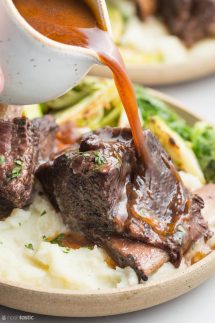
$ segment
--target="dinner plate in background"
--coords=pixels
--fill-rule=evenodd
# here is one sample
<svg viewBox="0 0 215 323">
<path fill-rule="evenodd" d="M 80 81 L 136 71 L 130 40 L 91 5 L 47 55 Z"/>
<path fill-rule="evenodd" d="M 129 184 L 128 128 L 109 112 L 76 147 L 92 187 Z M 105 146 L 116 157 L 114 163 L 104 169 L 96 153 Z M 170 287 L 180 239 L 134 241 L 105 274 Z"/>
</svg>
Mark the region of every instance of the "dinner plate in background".
<svg viewBox="0 0 215 323">
<path fill-rule="evenodd" d="M 0 280 L 0 305 L 1 305 L 28 312 L 40 314 L 67 317 L 84 317 L 103 316 L 119 314 L 131 312 L 151 307 L 168 301 L 188 292 L 210 278 L 215 272 L 215 250 L 212 253 L 197 263 L 188 268 L 171 273 L 167 276 L 155 281 L 151 281 L 131 287 L 120 289 L 114 289 L 86 291 L 75 291 L 63 289 L 39 288 L 23 284 Z M 150 89 L 150 93 L 167 103 L 190 124 L 200 120 L 200 118 L 187 110 L 187 109 L 171 98 L 156 91 Z"/>
<path fill-rule="evenodd" d="M 183 82 L 197 79 L 215 73 L 215 52 L 211 53 L 208 53 L 208 55 L 196 56 L 197 57 L 190 56 L 185 60 L 183 62 L 173 63 L 147 64 L 143 65 L 127 65 L 128 73 L 133 82 L 139 83 L 150 86 L 157 85 L 163 85 L 179 83 Z M 105 67 L 101 66 L 95 66 L 91 71 L 91 75 L 106 77 L 112 77 L 110 70 Z"/>
<path fill-rule="evenodd" d="M 196 79 L 215 73 L 215 38 L 204 38 L 194 43 L 191 47 L 187 47 L 183 40 L 171 34 L 163 21 L 157 17 L 153 15 L 146 17 L 144 21 L 139 20 L 135 7 L 135 1 L 131 1 L 119 0 L 121 1 L 105 0 L 107 1 L 112 29 L 113 39 L 119 47 L 127 67 L 128 72 L 132 80 L 135 82 L 150 86 L 155 85 L 163 85 L 183 82 Z M 112 72 L 100 66 L 96 66 L 92 71 L 93 75 L 109 77 Z"/>
</svg>

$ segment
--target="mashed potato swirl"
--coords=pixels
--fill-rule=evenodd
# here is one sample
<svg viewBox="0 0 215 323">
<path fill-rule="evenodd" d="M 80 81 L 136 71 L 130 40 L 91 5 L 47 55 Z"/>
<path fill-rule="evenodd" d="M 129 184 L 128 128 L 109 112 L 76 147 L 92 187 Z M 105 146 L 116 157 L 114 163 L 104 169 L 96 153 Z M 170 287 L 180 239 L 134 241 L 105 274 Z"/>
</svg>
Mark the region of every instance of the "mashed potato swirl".
<svg viewBox="0 0 215 323">
<path fill-rule="evenodd" d="M 129 267 L 124 269 L 118 268 L 114 269 L 109 267 L 106 261 L 106 254 L 102 249 L 95 246 L 93 249 L 86 248 L 82 248 L 75 250 L 69 250 L 59 246 L 45 241 L 46 237 L 52 237 L 67 231 L 60 217 L 45 198 L 46 197 L 37 195 L 29 209 L 25 210 L 14 210 L 11 216 L 4 221 L 0 221 L 0 280 L 10 281 L 28 284 L 32 286 L 51 288 L 59 288 L 75 290 L 102 289 L 131 286 L 139 283 L 135 271 Z"/>
</svg>

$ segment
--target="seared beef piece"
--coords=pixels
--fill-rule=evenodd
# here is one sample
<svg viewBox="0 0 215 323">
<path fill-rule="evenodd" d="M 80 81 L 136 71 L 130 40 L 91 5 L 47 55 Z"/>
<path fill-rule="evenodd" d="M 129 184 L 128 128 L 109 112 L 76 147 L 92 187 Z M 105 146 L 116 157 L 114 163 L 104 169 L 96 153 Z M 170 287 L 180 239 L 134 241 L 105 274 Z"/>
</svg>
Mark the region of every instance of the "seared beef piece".
<svg viewBox="0 0 215 323">
<path fill-rule="evenodd" d="M 53 119 L 46 118 L 44 119 L 38 119 L 32 122 L 24 117 L 22 118 L 15 118 L 9 121 L 0 120 L 0 219 L 10 214 L 14 208 L 22 208 L 27 205 L 30 201 L 34 179 L 35 170 L 38 163 L 39 153 L 39 146 L 41 146 L 42 156 L 45 157 L 45 151 L 49 152 L 53 144 L 52 136 L 49 136 L 49 128 L 53 132 L 54 127 L 53 123 Z M 47 139 L 43 140 L 43 135 L 50 139 L 48 143 Z M 45 150 L 45 143 L 50 147 Z M 43 126 L 45 122 L 47 122 L 47 126 Z"/>
<path fill-rule="evenodd" d="M 111 257 L 120 267 L 124 268 L 128 266 L 132 267 L 136 272 L 139 278 L 145 281 L 165 263 L 169 260 L 169 256 L 164 250 L 139 242 L 133 241 L 128 239 L 116 237 L 117 236 L 104 238 L 106 237 L 100 237 L 100 244 L 104 247 Z"/>
<path fill-rule="evenodd" d="M 126 205 L 122 205 L 125 209 L 120 210 L 119 201 L 125 188 L 127 176 L 129 180 L 134 152 L 132 141 L 131 133 L 129 129 L 117 129 L 108 128 L 82 138 L 79 149 L 75 148 L 68 149 L 67 151 L 50 163 L 42 165 L 38 170 L 37 174 L 44 188 L 55 207 L 60 209 L 64 217 L 64 221 L 73 229 L 79 231 L 85 231 L 100 225 L 107 232 L 115 232 L 115 226 L 118 226 L 118 231 L 120 231 L 120 222 L 117 218 L 117 224 L 112 223 L 115 221 L 114 217 L 121 213 L 122 231 L 127 217 L 126 210 Z M 100 223 L 97 222 L 100 217 Z M 62 192 L 62 186 L 64 187 Z"/>
<path fill-rule="evenodd" d="M 138 162 L 132 175 L 131 180 L 127 186 L 127 196 L 128 200 L 127 204 L 128 214 L 125 235 L 166 250 L 175 266 L 179 266 L 183 253 L 187 251 L 191 244 L 201 236 L 208 238 L 208 227 L 201 215 L 201 210 L 204 205 L 202 199 L 195 196 L 190 196 L 189 192 L 184 186 L 177 171 L 172 162 L 154 136 L 150 131 L 145 131 L 143 135 L 146 150 L 151 159 L 151 163 L 148 167 L 144 168 Z"/>
<path fill-rule="evenodd" d="M 103 236 L 110 236 L 115 235 L 137 241 L 141 241 L 155 247 L 158 247 L 167 251 L 171 260 L 177 267 L 180 263 L 181 257 L 191 244 L 201 236 L 208 238 L 208 228 L 201 215 L 202 202 L 201 198 L 191 197 L 183 185 L 173 164 L 150 131 L 144 131 L 145 149 L 151 162 L 147 167 L 143 168 L 136 157 L 130 129 L 115 129 L 107 128 L 88 135 L 81 140 L 79 149 L 69 149 L 50 163 L 41 166 L 38 171 L 38 177 L 53 204 L 60 210 L 64 221 L 73 230 L 84 232 L 89 239 L 96 241 Z"/>
<path fill-rule="evenodd" d="M 33 125 L 37 130 L 38 128 L 39 138 L 39 144 L 38 148 L 39 150 L 38 163 L 40 164 L 48 160 L 51 155 L 54 151 L 55 150 L 55 146 L 54 141 L 55 143 L 55 138 L 58 127 L 56 124 L 55 119 L 52 115 L 47 115 L 42 118 L 37 118 L 32 121 Z"/>
<path fill-rule="evenodd" d="M 1 160 L 0 167 L 0 218 L 2 218 L 10 213 L 14 207 L 22 208 L 27 204 L 30 198 L 32 189 L 34 174 L 34 170 L 37 162 L 38 154 L 38 148 L 39 139 L 38 132 L 36 132 L 34 127 L 30 121 L 24 118 L 16 118 L 11 121 L 6 121 L 0 120 L 0 156 Z"/>
<path fill-rule="evenodd" d="M 202 38 L 209 37 L 215 37 L 215 0 L 158 0 L 159 8 L 159 12 L 163 18 L 168 27 L 170 32 L 182 39 L 189 46 L 193 45 L 197 41 L 201 40 Z"/>
</svg>

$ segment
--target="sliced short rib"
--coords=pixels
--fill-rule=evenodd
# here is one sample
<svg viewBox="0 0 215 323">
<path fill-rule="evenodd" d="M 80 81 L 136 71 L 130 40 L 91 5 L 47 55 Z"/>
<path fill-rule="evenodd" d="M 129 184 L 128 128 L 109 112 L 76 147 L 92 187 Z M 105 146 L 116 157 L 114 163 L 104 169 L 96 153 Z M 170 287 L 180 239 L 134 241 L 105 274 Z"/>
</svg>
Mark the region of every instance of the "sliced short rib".
<svg viewBox="0 0 215 323">
<path fill-rule="evenodd" d="M 142 244 L 141 250 L 148 253 L 157 248 L 164 250 L 174 265 L 179 266 L 183 253 L 201 236 L 207 239 L 210 235 L 206 224 L 201 215 L 203 204 L 202 199 L 196 196 L 191 196 L 185 188 L 173 164 L 162 148 L 157 140 L 150 131 L 144 131 L 143 135 L 148 164 L 143 166 L 136 155 L 130 130 L 105 128 L 89 134 L 82 138 L 78 147 L 70 148 L 51 162 L 43 165 L 39 168 L 37 175 L 50 199 L 57 209 L 61 212 L 64 222 L 73 230 L 82 232 L 92 241 L 100 240 L 114 255 L 113 248 L 100 237 L 109 237 L 116 236 L 129 241 L 137 243 L 138 247 Z M 126 254 L 120 243 L 115 243 L 116 255 L 120 252 L 126 263 Z M 135 256 L 132 262 L 138 273 L 140 267 L 137 262 L 142 263 L 140 258 Z M 142 266 L 142 276 L 146 275 Z M 146 248 L 146 244 L 154 248 Z M 117 262 L 122 264 L 121 259 Z"/>
<path fill-rule="evenodd" d="M 124 268 L 128 266 L 132 267 L 136 272 L 139 278 L 145 281 L 154 273 L 165 263 L 169 260 L 168 254 L 163 250 L 140 242 L 114 236 L 108 237 L 107 238 L 103 236 L 104 237 L 100 237 L 100 243 L 106 250 L 111 257 L 120 267 Z"/>
<path fill-rule="evenodd" d="M 48 128 L 52 134 L 54 132 L 53 121 L 48 124 L 46 130 L 44 126 L 44 122 L 48 121 L 48 117 L 44 120 L 38 119 L 32 122 L 24 117 L 22 118 L 15 118 L 11 120 L 4 120 L 0 119 L 0 219 L 10 214 L 14 208 L 22 208 L 28 204 L 30 200 L 34 181 L 34 176 L 35 170 L 38 164 L 38 160 L 41 155 L 45 159 L 45 145 L 51 146 L 47 149 L 48 153 L 53 145 L 53 140 L 47 141 L 43 141 L 43 132 L 48 139 L 49 137 L 49 133 Z M 41 153 L 40 155 L 39 148 L 41 146 Z"/>
</svg>

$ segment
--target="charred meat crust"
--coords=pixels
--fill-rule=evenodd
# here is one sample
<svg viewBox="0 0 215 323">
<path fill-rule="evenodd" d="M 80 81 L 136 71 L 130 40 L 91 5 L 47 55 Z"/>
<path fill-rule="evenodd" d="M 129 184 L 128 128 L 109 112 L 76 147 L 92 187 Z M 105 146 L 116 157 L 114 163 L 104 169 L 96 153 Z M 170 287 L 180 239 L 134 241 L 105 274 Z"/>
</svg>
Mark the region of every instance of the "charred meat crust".
<svg viewBox="0 0 215 323">
<path fill-rule="evenodd" d="M 137 6 L 137 13 L 141 19 L 146 19 L 150 15 L 157 15 L 163 19 L 170 32 L 178 37 L 183 40 L 188 47 L 192 46 L 198 41 L 202 39 L 215 36 L 215 0 L 146 0 L 136 0 Z"/>
<path fill-rule="evenodd" d="M 187 45 L 192 46 L 196 42 L 204 38 L 209 37 L 215 37 L 215 0 L 203 0 L 205 1 L 197 0 L 158 0 L 158 11 L 163 18 L 165 22 L 171 33 L 175 35 L 184 40 Z"/>
<path fill-rule="evenodd" d="M 3 216 L 10 214 L 13 208 L 22 208 L 29 202 L 31 194 L 34 175 L 34 170 L 38 157 L 38 149 L 39 137 L 37 132 L 30 121 L 24 118 L 16 118 L 11 121 L 0 120 L 0 153 L 2 161 L 0 167 L 0 176 L 1 180 L 0 185 L 0 214 Z"/>
<path fill-rule="evenodd" d="M 22 208 L 29 204 L 31 197 L 33 187 L 35 170 L 38 164 L 38 160 L 45 157 L 45 146 L 49 144 L 48 153 L 53 145 L 52 141 L 48 140 L 45 143 L 43 139 L 43 132 L 48 139 L 49 137 L 49 129 L 52 134 L 54 128 L 53 125 L 53 118 L 46 127 L 46 132 L 43 125 L 49 118 L 37 119 L 33 122 L 23 117 L 21 118 L 15 118 L 11 120 L 0 120 L 0 201 L 0 219 L 9 215 L 14 208 Z"/>
</svg>

